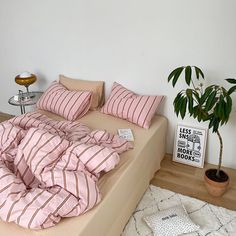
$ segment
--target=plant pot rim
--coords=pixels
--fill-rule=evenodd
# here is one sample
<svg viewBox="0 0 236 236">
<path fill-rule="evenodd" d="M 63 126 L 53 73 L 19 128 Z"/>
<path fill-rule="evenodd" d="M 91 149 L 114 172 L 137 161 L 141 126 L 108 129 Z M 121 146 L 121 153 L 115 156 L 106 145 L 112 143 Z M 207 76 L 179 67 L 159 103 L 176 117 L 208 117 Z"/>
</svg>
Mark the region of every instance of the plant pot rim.
<svg viewBox="0 0 236 236">
<path fill-rule="evenodd" d="M 221 173 L 225 173 L 223 174 L 227 177 L 226 180 L 222 180 L 218 181 L 213 179 L 206 174 L 212 171 L 216 172 L 217 170 L 218 169 L 210 168 L 212 169 L 207 169 L 205 172 L 204 178 L 206 182 L 207 182 L 213 185 L 222 186 L 220 185 L 224 186 L 229 184 L 229 177 L 227 173 L 225 171 L 221 170 L 220 171 Z"/>
</svg>

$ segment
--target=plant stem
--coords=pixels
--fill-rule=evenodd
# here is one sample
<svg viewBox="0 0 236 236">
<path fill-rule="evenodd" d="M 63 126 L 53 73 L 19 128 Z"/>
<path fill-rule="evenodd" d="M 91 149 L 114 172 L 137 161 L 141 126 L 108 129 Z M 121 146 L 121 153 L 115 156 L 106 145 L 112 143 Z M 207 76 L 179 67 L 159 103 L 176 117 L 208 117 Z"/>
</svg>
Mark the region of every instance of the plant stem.
<svg viewBox="0 0 236 236">
<path fill-rule="evenodd" d="M 192 84 L 194 89 L 196 90 L 196 88 L 192 79 L 191 78 L 191 82 Z"/>
<path fill-rule="evenodd" d="M 220 146 L 219 161 L 218 166 L 216 174 L 217 177 L 220 178 L 220 172 L 222 161 L 222 157 L 223 147 L 223 143 L 222 138 L 218 130 L 216 131 L 218 132 L 216 132 L 218 136 L 220 142 Z"/>
</svg>

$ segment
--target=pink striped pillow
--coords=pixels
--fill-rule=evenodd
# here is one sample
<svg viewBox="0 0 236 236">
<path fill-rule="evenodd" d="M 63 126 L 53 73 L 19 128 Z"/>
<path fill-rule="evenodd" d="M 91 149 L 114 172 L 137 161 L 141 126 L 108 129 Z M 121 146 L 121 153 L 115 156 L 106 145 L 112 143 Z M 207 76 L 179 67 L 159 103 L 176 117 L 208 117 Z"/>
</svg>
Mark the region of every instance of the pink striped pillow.
<svg viewBox="0 0 236 236">
<path fill-rule="evenodd" d="M 118 83 L 114 82 L 112 89 L 111 94 L 104 106 L 102 107 L 101 112 L 108 114 L 127 120 L 140 126 L 144 128 L 148 129 L 151 123 L 151 120 L 155 113 L 158 106 L 162 100 L 163 96 L 156 96 L 138 95 L 127 89 Z"/>
<path fill-rule="evenodd" d="M 50 86 L 44 93 L 40 98 L 36 106 L 40 109 L 49 111 L 57 114 L 61 116 L 70 121 L 74 121 L 76 119 L 81 117 L 88 112 L 89 109 L 91 104 L 91 97 L 92 93 L 89 91 L 71 91 L 67 90 L 64 86 L 59 83 L 55 81 L 50 85 Z"/>
</svg>

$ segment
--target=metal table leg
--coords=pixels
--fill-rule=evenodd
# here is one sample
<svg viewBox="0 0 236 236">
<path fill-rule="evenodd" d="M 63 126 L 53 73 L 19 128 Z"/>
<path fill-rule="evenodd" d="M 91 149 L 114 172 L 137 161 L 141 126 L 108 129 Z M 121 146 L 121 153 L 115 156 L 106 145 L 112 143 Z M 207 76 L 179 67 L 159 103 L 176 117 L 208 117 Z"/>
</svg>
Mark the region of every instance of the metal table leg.
<svg viewBox="0 0 236 236">
<path fill-rule="evenodd" d="M 22 99 L 23 93 L 20 89 L 19 91 L 19 95 L 20 103 L 21 114 L 25 114 L 25 108 L 24 104 L 21 103 Z"/>
<path fill-rule="evenodd" d="M 22 103 L 20 106 L 21 112 L 21 114 L 25 114 L 25 107 Z"/>
</svg>

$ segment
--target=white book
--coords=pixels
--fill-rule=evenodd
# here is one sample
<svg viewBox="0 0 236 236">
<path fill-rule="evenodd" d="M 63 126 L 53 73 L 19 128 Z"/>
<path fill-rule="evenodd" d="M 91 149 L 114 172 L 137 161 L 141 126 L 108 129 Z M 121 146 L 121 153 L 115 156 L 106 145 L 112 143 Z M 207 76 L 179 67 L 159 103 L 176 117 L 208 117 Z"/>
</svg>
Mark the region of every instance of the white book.
<svg viewBox="0 0 236 236">
<path fill-rule="evenodd" d="M 119 137 L 121 137 L 128 141 L 134 141 L 134 137 L 131 129 L 118 129 L 118 133 Z"/>
</svg>

